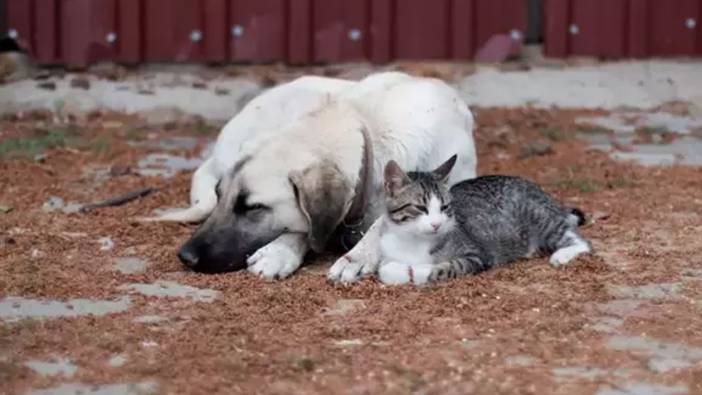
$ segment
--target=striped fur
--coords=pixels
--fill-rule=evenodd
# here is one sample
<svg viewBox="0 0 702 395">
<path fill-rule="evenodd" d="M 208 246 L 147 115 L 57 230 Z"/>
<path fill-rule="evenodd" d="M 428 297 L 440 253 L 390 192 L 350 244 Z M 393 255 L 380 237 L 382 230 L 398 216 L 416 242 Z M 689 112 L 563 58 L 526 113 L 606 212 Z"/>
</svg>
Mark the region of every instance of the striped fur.
<svg viewBox="0 0 702 395">
<path fill-rule="evenodd" d="M 551 262 L 554 266 L 566 264 L 579 255 L 591 251 L 590 245 L 576 230 L 585 221 L 581 210 L 564 207 L 533 183 L 521 178 L 508 176 L 484 176 L 458 183 L 449 189 L 435 173 L 400 173 L 393 168 L 389 175 L 395 179 L 386 179 L 387 205 L 386 222 L 381 235 L 381 266 L 379 270 L 380 279 L 395 284 L 410 282 L 421 284 L 447 280 L 469 274 L 474 274 L 523 258 L 552 253 Z M 449 227 L 433 235 L 425 232 L 418 236 L 416 222 L 433 213 L 425 213 L 423 209 L 432 200 L 441 202 L 441 215 L 448 220 Z M 408 270 L 409 276 L 397 272 Z M 383 265 L 389 262 L 393 264 L 384 269 Z M 423 242 L 429 250 L 424 252 Z"/>
</svg>

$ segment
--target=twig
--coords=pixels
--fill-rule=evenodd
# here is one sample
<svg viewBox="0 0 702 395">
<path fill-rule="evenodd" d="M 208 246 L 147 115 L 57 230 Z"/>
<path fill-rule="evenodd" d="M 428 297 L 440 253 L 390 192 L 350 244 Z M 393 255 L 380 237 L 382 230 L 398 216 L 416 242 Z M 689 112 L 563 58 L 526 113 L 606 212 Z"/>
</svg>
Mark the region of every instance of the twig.
<svg viewBox="0 0 702 395">
<path fill-rule="evenodd" d="M 127 193 L 123 195 L 112 198 L 96 203 L 91 204 L 87 204 L 80 208 L 80 213 L 86 213 L 94 209 L 106 207 L 110 207 L 119 206 L 136 199 L 146 196 L 155 191 L 159 190 L 159 188 L 145 187 L 147 188 L 140 188 Z"/>
</svg>

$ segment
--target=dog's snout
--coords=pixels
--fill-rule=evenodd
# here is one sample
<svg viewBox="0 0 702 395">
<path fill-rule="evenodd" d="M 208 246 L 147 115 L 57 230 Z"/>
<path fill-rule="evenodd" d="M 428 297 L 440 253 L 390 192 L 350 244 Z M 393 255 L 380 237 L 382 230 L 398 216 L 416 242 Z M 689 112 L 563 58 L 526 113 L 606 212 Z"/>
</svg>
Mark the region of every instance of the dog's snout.
<svg viewBox="0 0 702 395">
<path fill-rule="evenodd" d="M 199 260 L 199 256 L 194 250 L 194 249 L 187 245 L 181 247 L 177 254 L 181 262 L 186 266 L 190 268 L 195 268 L 198 264 Z"/>
</svg>

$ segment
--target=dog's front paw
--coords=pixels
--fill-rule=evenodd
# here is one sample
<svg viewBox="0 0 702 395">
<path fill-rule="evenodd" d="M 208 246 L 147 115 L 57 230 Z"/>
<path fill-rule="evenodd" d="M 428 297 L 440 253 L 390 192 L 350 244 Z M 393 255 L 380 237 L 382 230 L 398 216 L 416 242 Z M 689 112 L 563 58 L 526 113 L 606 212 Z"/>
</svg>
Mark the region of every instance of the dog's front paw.
<svg viewBox="0 0 702 395">
<path fill-rule="evenodd" d="M 409 265 L 393 261 L 381 265 L 378 271 L 379 280 L 383 283 L 389 285 L 400 285 L 412 283 L 412 270 Z"/>
<path fill-rule="evenodd" d="M 350 254 L 346 254 L 335 262 L 330 269 L 328 273 L 328 279 L 333 282 L 352 283 L 360 280 L 364 275 L 364 266 L 362 262 L 359 262 L 353 259 Z"/>
<path fill-rule="evenodd" d="M 269 244 L 259 249 L 251 256 L 247 259 L 248 269 L 250 273 L 254 274 L 266 279 L 282 279 L 287 277 L 293 273 L 300 265 L 302 260 L 300 256 L 288 246 L 280 244 Z"/>
</svg>

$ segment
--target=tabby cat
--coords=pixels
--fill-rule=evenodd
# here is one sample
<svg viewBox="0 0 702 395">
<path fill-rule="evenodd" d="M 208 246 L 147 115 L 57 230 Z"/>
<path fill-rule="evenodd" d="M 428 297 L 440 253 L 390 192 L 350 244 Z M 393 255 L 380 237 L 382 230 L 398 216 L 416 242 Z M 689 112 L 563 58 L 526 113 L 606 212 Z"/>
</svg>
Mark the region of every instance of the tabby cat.
<svg viewBox="0 0 702 395">
<path fill-rule="evenodd" d="M 581 254 L 591 252 L 590 244 L 578 232 L 577 227 L 585 222 L 581 210 L 565 208 L 533 183 L 518 177 L 496 175 L 479 177 L 461 182 L 449 188 L 446 181 L 457 159 L 455 155 L 432 172 L 405 172 L 392 160 L 385 166 L 384 177 L 387 211 L 383 219 L 380 240 L 381 259 L 378 274 L 381 281 L 387 284 L 424 284 L 476 273 L 523 258 L 549 253 L 552 266 L 565 265 Z"/>
</svg>

